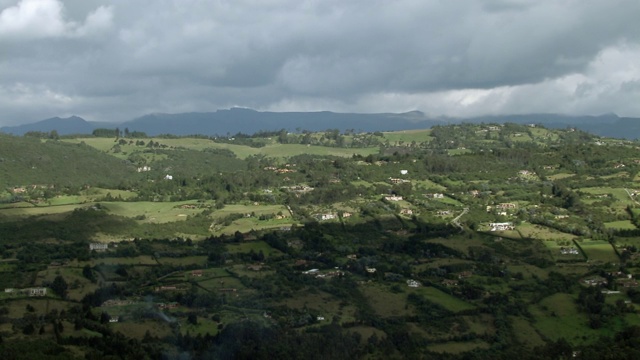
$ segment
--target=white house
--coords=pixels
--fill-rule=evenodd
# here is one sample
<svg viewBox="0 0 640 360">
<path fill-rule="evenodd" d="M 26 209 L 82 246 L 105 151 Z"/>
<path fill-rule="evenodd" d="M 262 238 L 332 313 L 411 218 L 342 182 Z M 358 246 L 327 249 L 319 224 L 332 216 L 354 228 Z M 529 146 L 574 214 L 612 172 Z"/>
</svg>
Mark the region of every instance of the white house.
<svg viewBox="0 0 640 360">
<path fill-rule="evenodd" d="M 167 180 L 173 180 L 173 176 L 168 174 L 166 175 L 165 175 L 164 179 Z"/>
<path fill-rule="evenodd" d="M 90 251 L 96 250 L 94 251 L 104 251 L 108 249 L 108 244 L 98 243 L 90 243 L 89 245 Z"/>
<path fill-rule="evenodd" d="M 490 231 L 499 231 L 512 230 L 515 228 L 514 227 L 513 223 L 509 222 L 506 222 L 502 223 L 490 223 L 490 225 L 489 225 L 491 229 Z"/>
</svg>

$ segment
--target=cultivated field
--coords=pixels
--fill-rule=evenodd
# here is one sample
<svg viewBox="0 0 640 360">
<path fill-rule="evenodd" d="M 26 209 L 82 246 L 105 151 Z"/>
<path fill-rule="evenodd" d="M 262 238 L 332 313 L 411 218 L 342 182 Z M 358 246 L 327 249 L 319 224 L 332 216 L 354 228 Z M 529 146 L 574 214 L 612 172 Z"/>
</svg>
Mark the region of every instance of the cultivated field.
<svg viewBox="0 0 640 360">
<path fill-rule="evenodd" d="M 578 241 L 578 243 L 590 261 L 609 262 L 615 263 L 619 261 L 618 257 L 610 243 L 606 241 L 588 240 L 581 240 L 583 241 Z"/>
</svg>

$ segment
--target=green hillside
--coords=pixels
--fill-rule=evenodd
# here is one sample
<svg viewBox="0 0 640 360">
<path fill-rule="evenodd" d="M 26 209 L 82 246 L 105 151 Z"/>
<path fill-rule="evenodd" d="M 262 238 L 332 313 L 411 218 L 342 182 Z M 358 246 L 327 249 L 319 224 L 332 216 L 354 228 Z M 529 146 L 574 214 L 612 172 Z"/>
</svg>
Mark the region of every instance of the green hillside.
<svg viewBox="0 0 640 360">
<path fill-rule="evenodd" d="M 93 148 L 83 144 L 69 144 L 64 142 L 51 140 L 42 142 L 38 139 L 26 137 L 16 137 L 8 135 L 0 134 L 0 187 L 19 187 L 29 185 L 36 185 L 79 186 L 86 184 L 93 184 L 114 187 L 122 181 L 132 177 L 136 168 L 129 163 L 105 154 Z"/>
</svg>

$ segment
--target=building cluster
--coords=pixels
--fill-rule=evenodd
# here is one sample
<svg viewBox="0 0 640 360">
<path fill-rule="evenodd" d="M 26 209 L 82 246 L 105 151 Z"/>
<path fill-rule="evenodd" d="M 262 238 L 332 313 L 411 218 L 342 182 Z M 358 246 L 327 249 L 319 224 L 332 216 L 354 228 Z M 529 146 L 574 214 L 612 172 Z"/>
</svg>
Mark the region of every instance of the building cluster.
<svg viewBox="0 0 640 360">
<path fill-rule="evenodd" d="M 512 222 L 499 222 L 501 223 L 496 222 L 496 223 L 489 223 L 490 231 L 494 232 L 497 231 L 501 231 L 514 230 L 514 226 Z"/>
<path fill-rule="evenodd" d="M 562 255 L 579 255 L 579 252 L 577 248 L 573 247 L 562 247 L 561 246 L 560 251 Z"/>
<path fill-rule="evenodd" d="M 90 251 L 106 251 L 108 248 L 108 244 L 100 243 L 90 243 L 89 246 Z"/>
<path fill-rule="evenodd" d="M 10 294 L 14 294 L 25 295 L 31 297 L 42 297 L 47 295 L 47 288 L 41 287 L 34 287 L 32 288 L 17 289 L 13 288 L 5 288 L 5 293 Z"/>
</svg>

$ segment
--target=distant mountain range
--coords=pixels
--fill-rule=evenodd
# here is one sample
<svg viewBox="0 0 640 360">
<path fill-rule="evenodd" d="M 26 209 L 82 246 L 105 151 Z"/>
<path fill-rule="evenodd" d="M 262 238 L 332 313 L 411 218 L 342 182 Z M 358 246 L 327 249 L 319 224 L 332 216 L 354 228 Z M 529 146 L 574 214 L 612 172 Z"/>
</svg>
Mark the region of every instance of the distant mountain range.
<svg viewBox="0 0 640 360">
<path fill-rule="evenodd" d="M 223 136 L 240 132 L 250 134 L 264 130 L 271 131 L 283 129 L 290 131 L 304 130 L 319 131 L 330 129 L 352 129 L 358 132 L 392 131 L 429 128 L 433 126 L 465 122 L 470 123 L 501 123 L 540 124 L 550 128 L 574 127 L 598 135 L 619 138 L 633 139 L 640 138 L 640 118 L 626 118 L 611 114 L 596 116 L 573 116 L 553 114 L 537 114 L 501 116 L 486 116 L 470 118 L 431 118 L 418 111 L 403 113 L 383 113 L 373 114 L 321 112 L 263 112 L 242 108 L 227 109 L 214 112 L 166 114 L 150 114 L 122 123 L 106 123 L 90 122 L 76 116 L 65 118 L 56 117 L 24 125 L 4 127 L 0 128 L 1 132 L 17 135 L 22 135 L 31 131 L 49 132 L 55 129 L 60 135 L 79 134 L 90 134 L 97 128 L 117 128 L 145 132 L 149 137 L 162 134 Z"/>
</svg>

